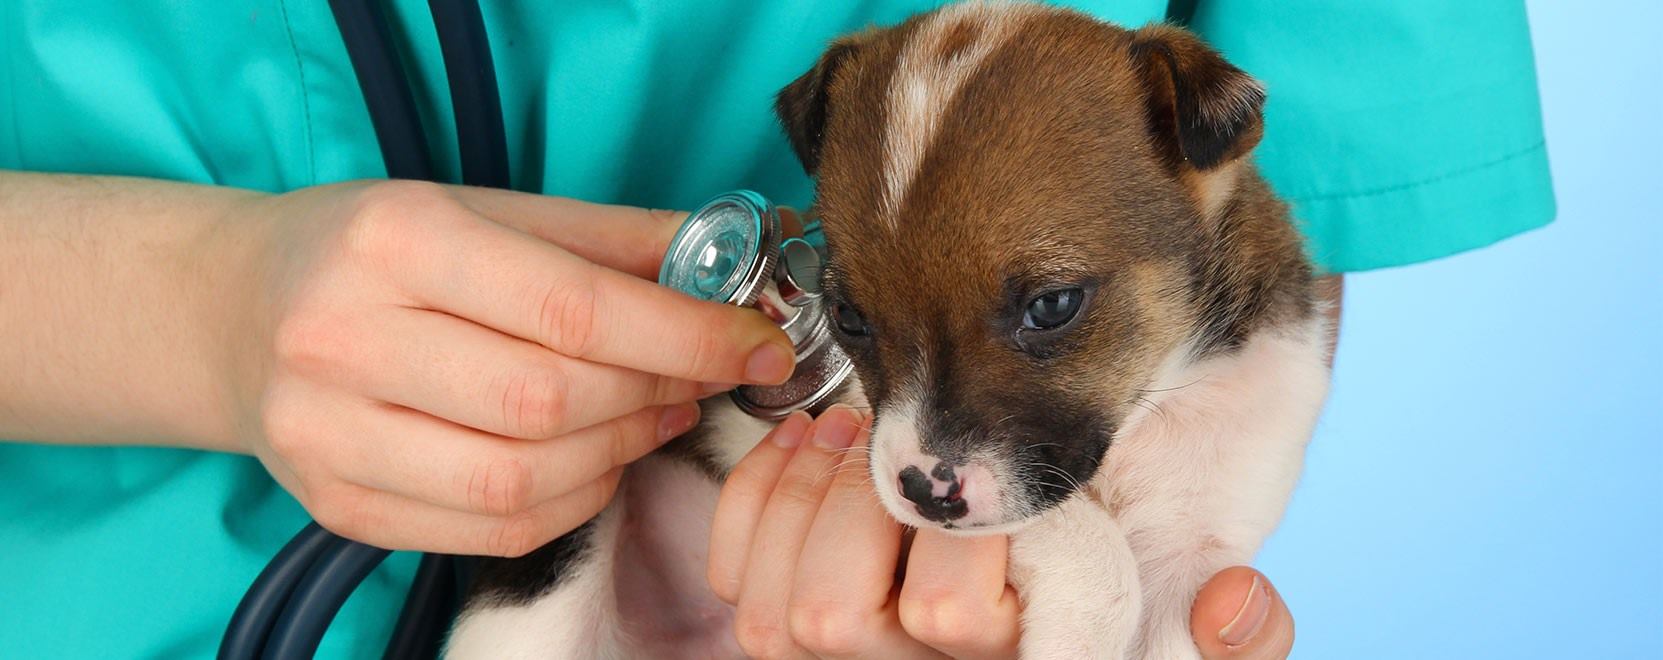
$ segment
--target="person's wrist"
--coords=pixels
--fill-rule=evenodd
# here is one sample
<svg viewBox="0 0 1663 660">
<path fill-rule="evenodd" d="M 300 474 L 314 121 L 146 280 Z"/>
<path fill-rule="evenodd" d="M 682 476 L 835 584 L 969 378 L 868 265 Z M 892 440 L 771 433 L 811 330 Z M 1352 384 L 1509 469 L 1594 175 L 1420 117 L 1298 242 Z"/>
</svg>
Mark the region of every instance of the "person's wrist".
<svg viewBox="0 0 1663 660">
<path fill-rule="evenodd" d="M 204 449 L 247 454 L 252 452 L 251 440 L 260 435 L 258 409 L 271 362 L 270 340 L 277 302 L 273 294 L 285 248 L 292 248 L 281 219 L 284 196 L 238 190 L 240 194 L 228 198 L 199 246 L 198 276 L 205 285 L 200 296 L 193 299 L 199 325 L 207 330 L 201 358 L 211 376 L 209 381 L 216 404 L 195 426 L 193 440 Z"/>
</svg>

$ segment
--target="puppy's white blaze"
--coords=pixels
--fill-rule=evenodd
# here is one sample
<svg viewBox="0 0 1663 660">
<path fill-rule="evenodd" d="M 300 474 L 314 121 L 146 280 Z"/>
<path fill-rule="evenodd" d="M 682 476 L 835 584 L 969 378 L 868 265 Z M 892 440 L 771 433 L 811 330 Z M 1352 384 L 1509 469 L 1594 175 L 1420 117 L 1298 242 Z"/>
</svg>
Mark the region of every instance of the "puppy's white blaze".
<svg viewBox="0 0 1663 660">
<path fill-rule="evenodd" d="M 884 135 L 884 212 L 892 227 L 898 226 L 898 216 L 905 193 L 916 176 L 939 124 L 939 119 L 964 82 L 999 45 L 1017 28 L 1024 17 L 1038 10 L 1033 6 L 983 2 L 969 2 L 945 8 L 929 18 L 904 47 L 898 59 L 887 98 L 887 125 Z M 972 44 L 946 60 L 939 55 L 943 42 L 956 28 L 965 23 L 975 23 L 976 34 Z"/>
</svg>

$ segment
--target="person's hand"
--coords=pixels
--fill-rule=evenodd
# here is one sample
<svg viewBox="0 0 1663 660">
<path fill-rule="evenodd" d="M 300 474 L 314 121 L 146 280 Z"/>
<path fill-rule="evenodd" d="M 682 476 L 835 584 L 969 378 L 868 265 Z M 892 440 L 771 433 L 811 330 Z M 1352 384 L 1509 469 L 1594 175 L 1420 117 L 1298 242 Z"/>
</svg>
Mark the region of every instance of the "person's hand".
<svg viewBox="0 0 1663 660">
<path fill-rule="evenodd" d="M 736 466 L 724 484 L 712 528 L 708 580 L 716 596 L 737 607 L 734 635 L 747 656 L 763 658 L 1015 658 L 1020 632 L 1020 600 L 1006 580 L 1007 536 L 960 537 L 919 529 L 908 548 L 902 526 L 887 515 L 870 486 L 866 468 L 867 417 L 850 408 L 835 407 L 814 421 L 799 413 L 784 420 Z M 1244 566 L 1222 570 L 1198 593 L 1190 624 L 1198 647 L 1207 660 L 1285 658 L 1292 644 L 1293 624 L 1285 604 L 1261 574 Z"/>
<path fill-rule="evenodd" d="M 405 182 L 329 185 L 253 200 L 237 209 L 242 221 L 262 226 L 261 292 L 248 303 L 260 311 L 234 330 L 238 388 L 245 405 L 242 436 L 252 452 L 324 527 L 344 536 L 385 548 L 503 556 L 523 555 L 590 518 L 608 503 L 623 466 L 697 423 L 696 399 L 739 383 L 778 383 L 789 377 L 794 353 L 785 334 L 758 312 L 695 300 L 652 282 L 680 215 L 508 192 Z"/>
</svg>

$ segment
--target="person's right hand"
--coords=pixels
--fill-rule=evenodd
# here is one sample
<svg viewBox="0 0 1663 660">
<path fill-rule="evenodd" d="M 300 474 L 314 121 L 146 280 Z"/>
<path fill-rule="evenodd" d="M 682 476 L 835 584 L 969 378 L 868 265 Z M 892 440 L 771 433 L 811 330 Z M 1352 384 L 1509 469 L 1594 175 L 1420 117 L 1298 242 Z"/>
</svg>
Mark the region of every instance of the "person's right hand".
<svg viewBox="0 0 1663 660">
<path fill-rule="evenodd" d="M 245 445 L 324 528 L 384 548 L 502 556 L 523 555 L 590 518 L 608 503 L 623 466 L 696 424 L 699 398 L 739 383 L 780 383 L 790 375 L 793 354 L 786 335 L 758 312 L 697 300 L 651 282 L 682 215 L 501 191 L 404 182 L 337 184 L 252 200 L 237 210 L 260 238 L 262 295 L 240 302 L 258 311 L 230 331 Z"/>
</svg>

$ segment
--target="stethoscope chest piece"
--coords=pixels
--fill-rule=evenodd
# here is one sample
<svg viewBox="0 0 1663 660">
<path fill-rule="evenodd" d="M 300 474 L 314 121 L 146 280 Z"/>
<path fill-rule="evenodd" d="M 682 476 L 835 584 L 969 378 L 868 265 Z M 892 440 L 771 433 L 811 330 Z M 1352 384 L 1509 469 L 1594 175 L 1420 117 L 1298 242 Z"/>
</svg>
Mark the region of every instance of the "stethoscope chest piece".
<svg viewBox="0 0 1663 660">
<path fill-rule="evenodd" d="M 755 308 L 780 324 L 794 343 L 798 365 L 788 382 L 775 386 L 740 386 L 731 393 L 734 403 L 750 415 L 775 421 L 801 409 L 816 412 L 825 406 L 853 372 L 852 364 L 830 335 L 820 296 L 819 277 L 824 255 L 803 237 L 784 238 L 778 210 L 760 194 L 743 190 L 720 194 L 691 213 L 673 238 L 660 270 L 659 283 L 703 300 Z"/>
</svg>

